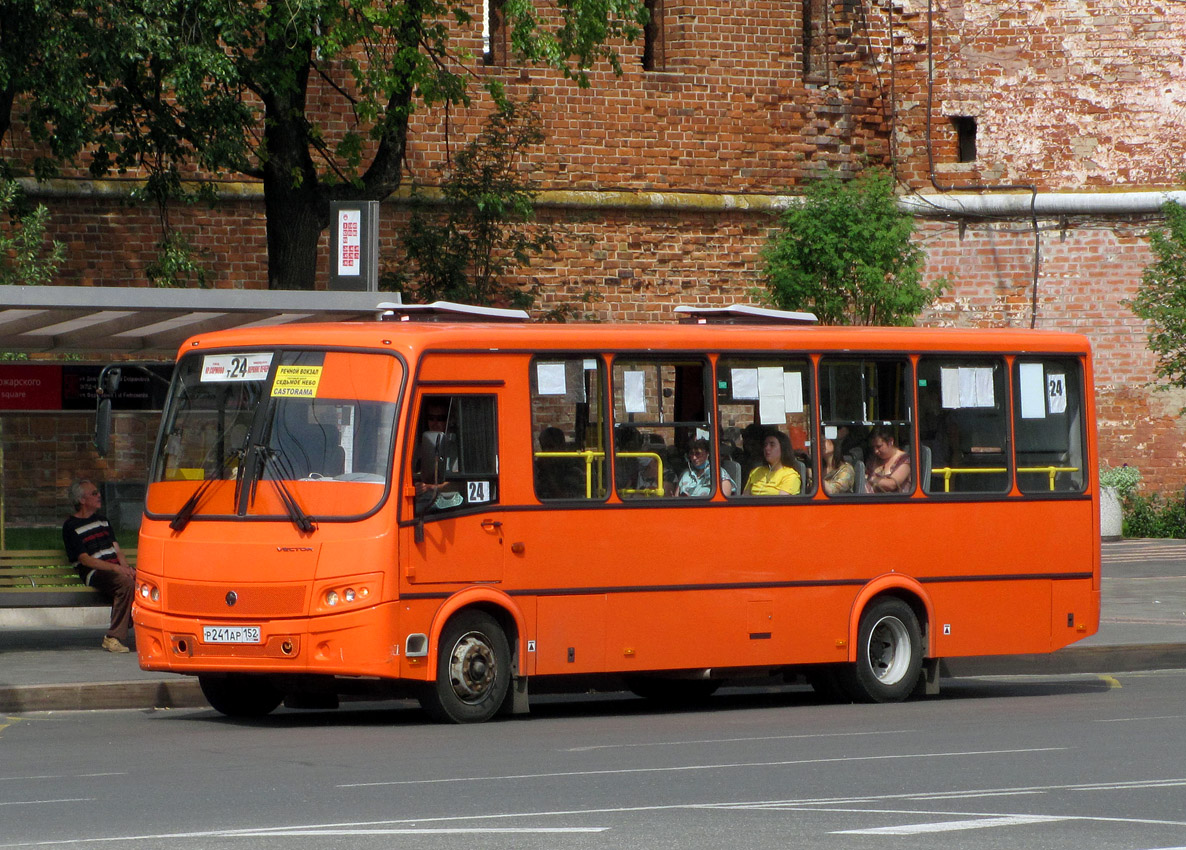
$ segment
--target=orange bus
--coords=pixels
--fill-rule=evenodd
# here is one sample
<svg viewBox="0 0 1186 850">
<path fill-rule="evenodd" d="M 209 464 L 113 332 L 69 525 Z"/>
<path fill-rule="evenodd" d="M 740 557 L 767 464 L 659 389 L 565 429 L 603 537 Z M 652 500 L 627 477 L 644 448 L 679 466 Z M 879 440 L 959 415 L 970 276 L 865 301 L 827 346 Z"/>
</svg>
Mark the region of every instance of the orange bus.
<svg viewBox="0 0 1186 850">
<path fill-rule="evenodd" d="M 263 715 L 279 706 L 334 706 L 341 695 L 414 696 L 438 719 L 467 723 L 527 709 L 528 693 L 574 677 L 610 677 L 641 694 L 676 699 L 704 696 L 730 677 L 802 676 L 819 690 L 862 701 L 890 701 L 937 690 L 940 658 L 1050 652 L 1096 632 L 1100 605 L 1099 519 L 1090 348 L 1081 335 L 1034 331 L 816 327 L 784 322 L 771 311 L 684 311 L 683 323 L 565 325 L 504 321 L 512 311 L 398 311 L 390 321 L 240 329 L 196 336 L 181 348 L 154 455 L 139 542 L 135 626 L 141 667 L 197 676 L 210 705 L 227 715 Z"/>
</svg>

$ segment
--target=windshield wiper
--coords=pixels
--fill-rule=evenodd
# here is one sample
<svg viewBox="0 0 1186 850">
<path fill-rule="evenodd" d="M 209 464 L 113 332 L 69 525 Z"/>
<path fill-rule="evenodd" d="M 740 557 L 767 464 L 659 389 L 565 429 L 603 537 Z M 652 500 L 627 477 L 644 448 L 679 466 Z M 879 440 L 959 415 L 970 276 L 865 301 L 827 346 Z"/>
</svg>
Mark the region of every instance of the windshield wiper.
<svg viewBox="0 0 1186 850">
<path fill-rule="evenodd" d="M 256 450 L 261 456 L 263 461 L 258 474 L 252 482 L 251 499 L 254 503 L 255 489 L 256 485 L 270 465 L 274 466 L 280 476 L 270 479 L 275 486 L 285 507 L 290 519 L 298 530 L 304 533 L 310 533 L 316 530 L 317 526 L 310 517 L 300 506 L 292 493 L 284 482 L 284 477 L 290 473 L 282 467 L 283 460 L 279 453 L 265 446 L 256 446 Z"/>
<path fill-rule="evenodd" d="M 172 530 L 180 532 L 186 527 L 194 514 L 200 501 L 209 489 L 215 479 L 207 478 L 198 487 L 180 509 L 169 525 Z"/>
</svg>

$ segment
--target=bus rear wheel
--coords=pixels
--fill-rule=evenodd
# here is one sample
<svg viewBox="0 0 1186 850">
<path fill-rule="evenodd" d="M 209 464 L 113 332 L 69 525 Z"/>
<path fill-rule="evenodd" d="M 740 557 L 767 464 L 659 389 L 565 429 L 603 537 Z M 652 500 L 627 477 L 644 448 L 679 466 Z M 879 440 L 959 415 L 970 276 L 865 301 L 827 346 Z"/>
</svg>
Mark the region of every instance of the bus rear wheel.
<svg viewBox="0 0 1186 850">
<path fill-rule="evenodd" d="M 892 702 L 904 700 L 913 692 L 921 674 L 922 660 L 921 632 L 918 620 L 910 606 L 900 599 L 890 597 L 877 600 L 864 611 L 860 620 L 856 661 L 844 673 L 842 681 L 851 698 L 859 702 Z"/>
<path fill-rule="evenodd" d="M 200 675 L 198 679 L 202 693 L 213 708 L 226 716 L 243 718 L 262 717 L 273 711 L 283 700 L 283 694 L 267 677 L 244 674 L 229 674 L 225 675 Z"/>
<path fill-rule="evenodd" d="M 420 701 L 424 709 L 435 719 L 442 722 L 471 723 L 487 721 L 498 712 L 507 694 L 511 677 L 509 644 L 502 629 L 493 617 L 480 611 L 466 611 L 456 616 L 447 623 L 442 633 L 437 656 L 436 679 L 423 694 Z"/>
</svg>

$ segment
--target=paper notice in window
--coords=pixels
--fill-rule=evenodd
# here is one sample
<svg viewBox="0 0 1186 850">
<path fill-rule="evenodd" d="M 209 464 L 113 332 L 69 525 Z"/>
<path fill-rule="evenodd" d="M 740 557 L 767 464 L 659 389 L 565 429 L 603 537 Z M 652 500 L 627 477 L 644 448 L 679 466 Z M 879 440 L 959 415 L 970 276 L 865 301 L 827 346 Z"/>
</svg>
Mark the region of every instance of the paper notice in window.
<svg viewBox="0 0 1186 850">
<path fill-rule="evenodd" d="M 960 407 L 971 408 L 992 407 L 994 403 L 992 372 L 991 368 L 974 367 L 960 369 L 959 382 Z"/>
<path fill-rule="evenodd" d="M 993 370 L 988 367 L 945 367 L 940 369 L 941 403 L 943 408 L 948 409 L 993 407 L 995 403 L 993 379 Z"/>
<path fill-rule="evenodd" d="M 802 373 L 795 371 L 788 371 L 783 374 L 785 413 L 804 413 L 804 407 Z"/>
<path fill-rule="evenodd" d="M 1065 374 L 1051 373 L 1046 378 L 1048 408 L 1051 415 L 1066 413 L 1067 400 L 1066 391 L 1066 379 Z"/>
<path fill-rule="evenodd" d="M 781 425 L 786 423 L 786 405 L 784 395 L 783 371 L 781 367 L 758 367 L 758 376 L 759 406 L 759 420 L 762 424 Z"/>
<path fill-rule="evenodd" d="M 960 406 L 959 393 L 959 368 L 945 367 L 940 369 L 941 397 L 941 404 L 944 409 L 955 409 Z"/>
<path fill-rule="evenodd" d="M 1043 365 L 1039 363 L 1022 363 L 1019 369 L 1021 419 L 1042 419 L 1046 417 L 1046 391 Z"/>
<path fill-rule="evenodd" d="M 537 386 L 539 395 L 566 395 L 566 387 L 565 363 L 537 363 Z"/>
<path fill-rule="evenodd" d="M 271 397 L 284 398 L 315 398 L 322 373 L 323 366 L 279 365 L 277 369 L 271 392 Z"/>
<path fill-rule="evenodd" d="M 624 391 L 624 404 L 626 413 L 643 413 L 647 412 L 645 384 L 646 373 L 642 371 L 627 371 L 623 373 Z"/>
<path fill-rule="evenodd" d="M 734 400 L 755 400 L 759 398 L 758 387 L 758 370 L 753 368 L 733 368 L 731 372 L 732 392 Z"/>
</svg>

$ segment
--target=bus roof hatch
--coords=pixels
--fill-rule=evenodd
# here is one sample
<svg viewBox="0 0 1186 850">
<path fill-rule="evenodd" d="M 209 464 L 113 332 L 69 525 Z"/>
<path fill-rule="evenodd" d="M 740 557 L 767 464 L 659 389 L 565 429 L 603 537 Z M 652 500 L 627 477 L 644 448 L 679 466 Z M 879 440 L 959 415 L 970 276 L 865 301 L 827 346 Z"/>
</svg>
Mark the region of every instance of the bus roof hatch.
<svg viewBox="0 0 1186 850">
<path fill-rule="evenodd" d="M 807 312 L 787 311 L 748 305 L 732 305 L 723 307 L 701 307 L 679 306 L 674 309 L 681 323 L 696 324 L 816 324 L 818 320 L 814 313 Z"/>
<path fill-rule="evenodd" d="M 515 309 L 484 307 L 444 301 L 437 301 L 429 304 L 382 303 L 377 306 L 384 311 L 383 316 L 384 321 L 459 322 L 528 322 L 531 318 L 526 311 Z"/>
</svg>

